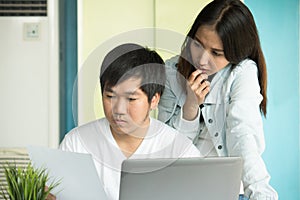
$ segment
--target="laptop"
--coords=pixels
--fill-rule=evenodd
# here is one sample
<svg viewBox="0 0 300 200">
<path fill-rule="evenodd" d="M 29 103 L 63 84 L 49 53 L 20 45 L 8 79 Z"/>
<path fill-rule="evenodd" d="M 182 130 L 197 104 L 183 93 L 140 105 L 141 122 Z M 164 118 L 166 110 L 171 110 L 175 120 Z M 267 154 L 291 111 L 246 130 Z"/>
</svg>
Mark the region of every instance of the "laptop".
<svg viewBox="0 0 300 200">
<path fill-rule="evenodd" d="M 230 200 L 237 200 L 239 195 L 242 171 L 242 159 L 237 157 L 212 157 L 210 158 L 188 158 L 172 159 L 168 158 L 160 159 L 130 159 L 126 160 L 122 163 L 122 167 L 120 187 L 119 200 L 164 200 L 168 199 L 173 200 L 193 200 L 197 199 L 210 200 L 219 200 L 223 199 Z"/>
<path fill-rule="evenodd" d="M 102 184 L 99 178 L 94 164 L 92 158 L 90 154 L 86 154 L 70 152 L 45 147 L 35 146 L 28 146 L 27 148 L 31 162 L 32 162 L 34 167 L 39 168 L 45 168 L 49 174 L 50 179 L 48 182 L 48 184 L 54 181 L 60 181 L 60 184 L 56 187 L 52 193 L 56 196 L 57 200 L 81 200 L 85 199 L 92 200 L 106 200 L 107 197 Z"/>
</svg>

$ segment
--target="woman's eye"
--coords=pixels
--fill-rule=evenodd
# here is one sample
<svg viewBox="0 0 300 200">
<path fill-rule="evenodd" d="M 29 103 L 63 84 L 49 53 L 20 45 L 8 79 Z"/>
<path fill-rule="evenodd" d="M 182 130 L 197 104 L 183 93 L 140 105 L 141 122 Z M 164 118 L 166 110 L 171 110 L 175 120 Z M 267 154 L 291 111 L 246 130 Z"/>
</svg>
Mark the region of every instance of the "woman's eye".
<svg viewBox="0 0 300 200">
<path fill-rule="evenodd" d="M 215 56 L 222 56 L 224 54 L 219 53 L 215 51 L 214 51 L 211 53 Z"/>
</svg>

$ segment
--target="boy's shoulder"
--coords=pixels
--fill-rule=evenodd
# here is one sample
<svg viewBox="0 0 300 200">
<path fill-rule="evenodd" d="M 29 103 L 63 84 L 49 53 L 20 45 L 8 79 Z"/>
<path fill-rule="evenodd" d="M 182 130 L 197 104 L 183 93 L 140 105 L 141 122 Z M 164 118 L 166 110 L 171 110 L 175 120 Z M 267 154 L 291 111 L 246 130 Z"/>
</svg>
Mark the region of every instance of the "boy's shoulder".
<svg viewBox="0 0 300 200">
<path fill-rule="evenodd" d="M 172 138 L 182 140 L 186 140 L 190 141 L 186 136 L 180 133 L 179 132 L 178 130 L 164 123 L 163 122 L 156 119 L 151 118 L 151 123 L 149 129 L 152 133 L 156 133 L 154 134 L 159 135 L 164 138 Z"/>
<path fill-rule="evenodd" d="M 156 131 L 161 131 L 159 132 L 163 131 L 167 133 L 173 134 L 177 134 L 178 132 L 177 130 L 170 126 L 157 119 L 153 118 L 149 118 L 151 119 L 150 128 L 152 129 L 156 129 Z"/>
<path fill-rule="evenodd" d="M 152 126 L 156 126 L 157 130 L 157 136 L 156 141 L 161 145 L 164 147 L 169 147 L 165 149 L 170 149 L 172 153 L 168 156 L 179 157 L 195 157 L 201 156 L 201 154 L 198 149 L 194 146 L 192 142 L 189 138 L 182 134 L 177 130 L 170 126 L 162 122 L 155 119 L 152 119 L 151 127 Z M 150 128 L 153 130 L 153 127 Z"/>
<path fill-rule="evenodd" d="M 107 131 L 108 121 L 105 119 L 107 118 L 103 118 L 99 119 L 92 121 L 86 123 L 76 127 L 71 130 L 66 136 L 72 137 L 76 137 L 80 136 L 81 137 L 90 137 L 93 135 L 99 135 L 98 133 L 100 132 L 105 133 L 106 129 Z"/>
</svg>

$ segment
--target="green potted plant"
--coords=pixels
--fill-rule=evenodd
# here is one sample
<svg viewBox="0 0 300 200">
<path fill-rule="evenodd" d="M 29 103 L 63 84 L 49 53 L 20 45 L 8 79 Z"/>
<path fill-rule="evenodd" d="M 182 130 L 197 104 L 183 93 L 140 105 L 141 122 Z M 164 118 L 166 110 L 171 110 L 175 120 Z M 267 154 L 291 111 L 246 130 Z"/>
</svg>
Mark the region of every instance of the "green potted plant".
<svg viewBox="0 0 300 200">
<path fill-rule="evenodd" d="M 3 166 L 6 180 L 7 182 L 7 186 L 1 186 L 1 190 L 0 195 L 6 200 L 45 200 L 49 194 L 55 187 L 59 185 L 59 181 L 52 181 L 48 186 L 47 184 L 49 180 L 49 175 L 45 169 L 41 168 L 35 168 L 29 163 L 26 168 L 17 167 L 16 164 L 12 165 L 13 164 L 7 164 Z"/>
</svg>

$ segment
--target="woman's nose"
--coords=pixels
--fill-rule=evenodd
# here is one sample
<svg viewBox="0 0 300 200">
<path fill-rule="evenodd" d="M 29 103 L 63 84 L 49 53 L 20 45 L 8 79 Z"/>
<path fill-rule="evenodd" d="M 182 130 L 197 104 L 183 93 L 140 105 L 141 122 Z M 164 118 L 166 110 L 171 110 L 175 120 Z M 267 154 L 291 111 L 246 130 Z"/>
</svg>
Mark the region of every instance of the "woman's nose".
<svg viewBox="0 0 300 200">
<path fill-rule="evenodd" d="M 200 55 L 199 58 L 199 65 L 203 66 L 208 64 L 210 59 L 210 57 L 209 53 L 205 50 L 203 50 Z"/>
</svg>

